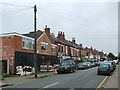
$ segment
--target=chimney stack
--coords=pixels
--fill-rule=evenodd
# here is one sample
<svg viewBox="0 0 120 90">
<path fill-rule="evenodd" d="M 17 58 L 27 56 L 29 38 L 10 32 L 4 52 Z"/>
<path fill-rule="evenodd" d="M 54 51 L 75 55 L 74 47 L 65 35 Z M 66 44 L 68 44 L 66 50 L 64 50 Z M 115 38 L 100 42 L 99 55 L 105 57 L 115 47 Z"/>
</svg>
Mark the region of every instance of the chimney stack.
<svg viewBox="0 0 120 90">
<path fill-rule="evenodd" d="M 92 50 L 93 50 L 92 46 L 91 49 Z"/>
<path fill-rule="evenodd" d="M 65 40 L 65 36 L 64 31 L 62 35 L 62 40 Z"/>
<path fill-rule="evenodd" d="M 58 35 L 57 38 L 61 39 L 61 31 L 58 31 Z"/>
<path fill-rule="evenodd" d="M 50 28 L 47 27 L 47 25 L 45 25 L 45 29 L 44 29 L 46 34 L 49 35 L 50 35 Z"/>
<path fill-rule="evenodd" d="M 80 48 L 84 47 L 82 46 L 84 45 L 80 44 Z"/>
<path fill-rule="evenodd" d="M 56 37 L 62 40 L 65 40 L 65 36 L 64 32 L 58 31 L 58 36 Z"/>
<path fill-rule="evenodd" d="M 75 44 L 76 42 L 75 38 L 72 38 L 72 43 Z"/>
</svg>

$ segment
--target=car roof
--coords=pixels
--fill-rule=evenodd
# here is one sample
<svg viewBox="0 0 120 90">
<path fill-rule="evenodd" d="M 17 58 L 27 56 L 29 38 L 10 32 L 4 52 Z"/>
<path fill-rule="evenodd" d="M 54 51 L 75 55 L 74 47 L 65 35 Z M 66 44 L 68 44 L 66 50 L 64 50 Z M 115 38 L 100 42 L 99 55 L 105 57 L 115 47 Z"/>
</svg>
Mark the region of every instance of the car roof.
<svg viewBox="0 0 120 90">
<path fill-rule="evenodd" d="M 109 64 L 111 67 L 111 62 L 104 62 L 102 63 L 99 64 Z"/>
<path fill-rule="evenodd" d="M 115 60 L 111 61 L 108 62 L 115 62 Z"/>
</svg>

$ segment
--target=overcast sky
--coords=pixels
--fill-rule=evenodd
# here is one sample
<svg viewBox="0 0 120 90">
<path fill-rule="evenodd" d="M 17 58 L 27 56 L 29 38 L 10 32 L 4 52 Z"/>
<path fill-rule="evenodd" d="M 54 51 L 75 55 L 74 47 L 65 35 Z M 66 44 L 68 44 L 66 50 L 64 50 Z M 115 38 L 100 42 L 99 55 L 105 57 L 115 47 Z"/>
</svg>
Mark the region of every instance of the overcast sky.
<svg viewBox="0 0 120 90">
<path fill-rule="evenodd" d="M 51 28 L 51 33 L 54 33 L 57 37 L 58 31 L 62 31 L 65 32 L 66 38 L 67 39 L 72 41 L 72 37 L 75 37 L 78 44 L 82 43 L 84 47 L 92 47 L 97 49 L 98 50 L 102 51 L 102 50 L 107 53 L 109 52 L 113 52 L 115 54 L 119 53 L 118 52 L 118 4 L 117 0 L 90 0 L 86 0 L 72 1 L 72 0 L 64 2 L 59 0 L 60 1 L 50 0 L 53 2 L 49 2 L 48 0 L 41 1 L 37 0 L 3 0 L 0 5 L 2 5 L 2 21 L 0 24 L 0 26 L 2 22 L 2 32 L 1 33 L 15 32 L 22 33 L 26 33 L 32 31 L 33 31 L 33 7 L 36 3 L 37 7 L 37 29 L 43 30 L 46 24 L 47 26 Z"/>
</svg>

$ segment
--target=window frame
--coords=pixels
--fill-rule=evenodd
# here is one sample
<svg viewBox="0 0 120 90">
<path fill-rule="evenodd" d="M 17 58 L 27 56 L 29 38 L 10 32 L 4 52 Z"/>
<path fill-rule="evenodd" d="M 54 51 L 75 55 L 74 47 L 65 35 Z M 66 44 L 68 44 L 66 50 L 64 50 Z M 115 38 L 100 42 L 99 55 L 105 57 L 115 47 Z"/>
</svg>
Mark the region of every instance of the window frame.
<svg viewBox="0 0 120 90">
<path fill-rule="evenodd" d="M 41 50 L 46 51 L 48 51 L 48 43 L 42 42 L 41 41 L 40 46 Z M 43 49 L 42 47 L 43 45 Z M 45 49 L 44 50 L 44 48 L 45 48 Z"/>
</svg>

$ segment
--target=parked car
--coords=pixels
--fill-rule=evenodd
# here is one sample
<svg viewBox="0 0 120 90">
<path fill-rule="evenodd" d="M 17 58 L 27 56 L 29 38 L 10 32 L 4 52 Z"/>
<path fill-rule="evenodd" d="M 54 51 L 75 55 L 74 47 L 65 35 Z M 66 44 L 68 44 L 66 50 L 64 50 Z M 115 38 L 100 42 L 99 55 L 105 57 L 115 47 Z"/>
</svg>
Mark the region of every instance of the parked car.
<svg viewBox="0 0 120 90">
<path fill-rule="evenodd" d="M 109 63 L 100 63 L 99 67 L 98 65 L 97 74 L 99 75 L 103 74 L 107 75 L 111 75 L 112 71 L 112 65 Z"/>
<path fill-rule="evenodd" d="M 78 71 L 80 69 L 84 69 L 88 68 L 87 64 L 83 62 L 79 63 L 78 63 L 77 67 Z"/>
<path fill-rule="evenodd" d="M 96 65 L 96 63 L 94 62 L 89 62 L 91 63 L 91 67 L 95 67 Z"/>
<path fill-rule="evenodd" d="M 112 60 L 117 64 L 120 62 L 117 60 Z"/>
<path fill-rule="evenodd" d="M 90 62 L 84 62 L 87 66 L 87 68 L 91 68 L 92 66 Z"/>
<path fill-rule="evenodd" d="M 57 69 L 57 72 L 58 74 L 65 73 L 75 72 L 77 67 L 76 66 L 75 62 L 72 60 L 65 60 L 67 61 L 62 61 L 60 65 Z"/>
<path fill-rule="evenodd" d="M 111 63 L 111 64 L 113 68 L 113 72 L 115 70 L 116 66 L 115 62 L 113 61 L 109 61 L 106 63 Z"/>
</svg>

